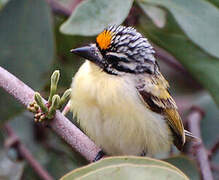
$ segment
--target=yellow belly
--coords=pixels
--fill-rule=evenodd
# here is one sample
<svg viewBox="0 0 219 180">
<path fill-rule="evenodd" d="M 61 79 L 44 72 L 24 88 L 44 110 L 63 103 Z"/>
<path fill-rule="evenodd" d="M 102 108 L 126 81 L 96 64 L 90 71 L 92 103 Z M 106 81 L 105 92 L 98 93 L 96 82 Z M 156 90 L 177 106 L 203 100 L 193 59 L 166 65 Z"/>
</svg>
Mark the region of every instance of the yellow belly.
<svg viewBox="0 0 219 180">
<path fill-rule="evenodd" d="M 153 155 L 160 152 L 168 151 L 172 143 L 172 139 L 170 135 L 170 131 L 162 116 L 149 110 L 140 99 L 133 83 L 131 79 L 127 77 L 120 77 L 108 74 L 102 71 L 99 67 L 88 61 L 86 61 L 81 67 L 77 73 L 72 84 L 71 108 L 75 117 L 76 115 L 80 126 L 87 135 L 109 155 L 140 155 L 143 151 L 147 153 L 147 155 Z"/>
</svg>

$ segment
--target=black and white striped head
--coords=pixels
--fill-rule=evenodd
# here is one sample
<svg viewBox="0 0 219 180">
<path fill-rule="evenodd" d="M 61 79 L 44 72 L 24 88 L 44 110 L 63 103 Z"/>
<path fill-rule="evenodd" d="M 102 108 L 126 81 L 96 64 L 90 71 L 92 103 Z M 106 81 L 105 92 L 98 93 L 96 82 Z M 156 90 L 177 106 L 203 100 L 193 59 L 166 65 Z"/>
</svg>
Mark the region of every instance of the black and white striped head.
<svg viewBox="0 0 219 180">
<path fill-rule="evenodd" d="M 132 27 L 118 26 L 110 26 L 98 35 L 96 39 L 96 43 L 83 47 L 71 50 L 71 52 L 75 53 L 91 61 L 100 67 L 106 72 L 110 74 L 117 75 L 128 73 L 132 73 L 136 74 L 141 73 L 147 73 L 154 74 L 154 65 L 156 64 L 154 55 L 155 51 L 146 38 L 145 38 L 138 32 Z"/>
</svg>

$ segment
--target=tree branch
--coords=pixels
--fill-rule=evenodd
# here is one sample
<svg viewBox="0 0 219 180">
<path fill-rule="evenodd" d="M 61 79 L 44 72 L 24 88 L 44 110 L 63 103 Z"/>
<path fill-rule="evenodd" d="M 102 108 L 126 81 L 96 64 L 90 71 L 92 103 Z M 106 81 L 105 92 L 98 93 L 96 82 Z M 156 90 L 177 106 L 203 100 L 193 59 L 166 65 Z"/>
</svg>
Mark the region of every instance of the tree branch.
<svg viewBox="0 0 219 180">
<path fill-rule="evenodd" d="M 39 176 L 41 178 L 45 180 L 51 180 L 53 179 L 46 170 L 43 169 L 43 168 L 32 155 L 30 151 L 20 142 L 20 140 L 12 128 L 8 125 L 4 125 L 4 129 L 5 129 L 8 135 L 8 139 L 6 139 L 5 144 L 7 148 L 14 147 L 15 147 L 20 156 L 25 159 Z"/>
<path fill-rule="evenodd" d="M 101 149 L 95 145 L 93 141 L 92 141 L 81 131 L 65 117 L 59 112 L 61 111 L 56 111 L 56 115 L 55 115 L 54 119 L 49 122 L 49 127 L 51 127 L 54 132 L 60 136 L 73 148 L 77 151 L 89 161 L 91 162 L 94 160 L 98 153 Z M 26 107 L 34 100 L 34 94 L 35 92 L 29 87 L 13 75 L 1 67 L 0 68 L 0 87 L 1 87 L 7 92 L 20 102 Z"/>
<path fill-rule="evenodd" d="M 208 155 L 203 143 L 201 142 L 197 143 L 199 144 L 193 144 L 195 145 L 196 155 L 197 160 L 200 166 L 200 169 L 202 174 L 203 180 L 213 180 L 213 178 L 209 162 L 208 157 Z M 204 114 L 199 108 L 193 107 L 191 110 L 190 114 L 188 116 L 188 125 L 190 130 L 193 134 L 195 136 L 201 139 L 200 124 L 201 119 L 202 119 Z"/>
<path fill-rule="evenodd" d="M 53 13 L 67 17 L 69 17 L 71 15 L 72 11 L 69 9 L 65 7 L 55 0 L 46 0 L 47 2 L 50 6 L 53 12 Z"/>
<path fill-rule="evenodd" d="M 216 154 L 219 149 L 219 139 L 218 137 L 216 141 L 210 149 L 209 152 L 209 159 L 213 159 L 211 158 Z"/>
<path fill-rule="evenodd" d="M 57 1 L 55 0 L 46 0 L 50 6 L 53 12 L 54 13 L 60 15 L 62 15 L 66 17 L 69 17 L 74 10 L 81 1 L 84 1 L 82 0 L 76 0 L 72 1 L 72 2 L 67 9 L 66 7 L 65 7 Z"/>
<path fill-rule="evenodd" d="M 180 64 L 178 60 L 176 60 L 173 56 L 163 49 L 154 44 L 153 43 L 154 50 L 155 48 L 156 56 L 156 57 L 162 60 L 168 65 L 170 66 L 177 71 L 181 72 L 184 76 L 188 77 L 189 78 L 185 78 L 193 85 L 194 88 L 194 86 L 199 88 L 202 86 L 195 80 L 194 80 L 193 76 Z"/>
<path fill-rule="evenodd" d="M 78 4 L 79 4 L 84 0 L 73 0 L 70 6 L 71 11 L 73 12 L 75 8 L 76 8 Z"/>
<path fill-rule="evenodd" d="M 163 49 L 154 44 L 153 43 L 154 50 L 155 48 L 156 55 L 158 58 L 163 60 L 164 62 L 172 67 L 177 70 L 184 74 L 188 74 L 187 70 L 171 55 Z"/>
<path fill-rule="evenodd" d="M 211 162 L 211 168 L 214 172 L 215 171 L 219 172 L 219 165 Z"/>
</svg>

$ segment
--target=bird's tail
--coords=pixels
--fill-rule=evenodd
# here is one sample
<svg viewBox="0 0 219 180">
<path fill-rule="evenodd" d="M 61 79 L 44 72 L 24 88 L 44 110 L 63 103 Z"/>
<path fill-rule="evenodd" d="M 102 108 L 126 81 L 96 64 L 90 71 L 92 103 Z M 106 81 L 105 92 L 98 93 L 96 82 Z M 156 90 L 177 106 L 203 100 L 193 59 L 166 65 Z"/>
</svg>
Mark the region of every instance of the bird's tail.
<svg viewBox="0 0 219 180">
<path fill-rule="evenodd" d="M 202 142 L 201 141 L 201 139 L 195 136 L 190 132 L 186 130 L 184 130 L 187 142 L 188 141 Z"/>
</svg>

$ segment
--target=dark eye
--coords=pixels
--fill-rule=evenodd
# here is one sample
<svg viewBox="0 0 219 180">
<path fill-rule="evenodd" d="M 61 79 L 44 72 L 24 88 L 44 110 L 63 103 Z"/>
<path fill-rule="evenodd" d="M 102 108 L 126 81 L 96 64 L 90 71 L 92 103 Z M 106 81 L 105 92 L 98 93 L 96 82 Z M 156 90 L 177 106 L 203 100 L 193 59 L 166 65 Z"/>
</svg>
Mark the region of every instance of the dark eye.
<svg viewBox="0 0 219 180">
<path fill-rule="evenodd" d="M 108 53 L 107 55 L 106 53 L 106 58 L 107 62 L 111 64 L 116 64 L 114 63 L 118 64 L 120 62 L 127 62 L 125 63 L 129 62 L 128 57 L 126 55 L 115 53 Z"/>
</svg>

